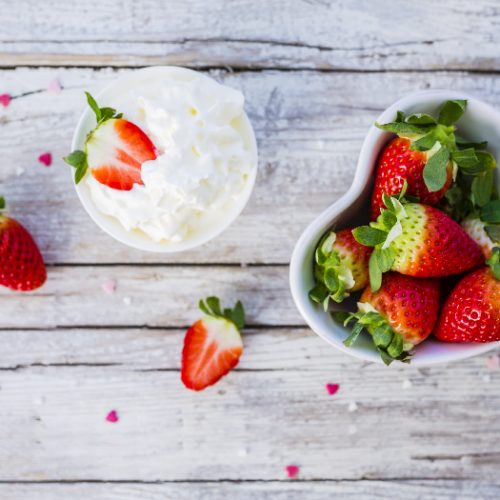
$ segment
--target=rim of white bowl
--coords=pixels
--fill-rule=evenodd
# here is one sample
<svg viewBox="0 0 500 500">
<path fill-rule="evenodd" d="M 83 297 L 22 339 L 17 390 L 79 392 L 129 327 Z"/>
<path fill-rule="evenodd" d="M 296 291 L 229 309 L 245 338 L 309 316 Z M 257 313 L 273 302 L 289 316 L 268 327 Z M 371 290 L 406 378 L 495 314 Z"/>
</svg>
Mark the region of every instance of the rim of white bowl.
<svg viewBox="0 0 500 500">
<path fill-rule="evenodd" d="M 234 204 L 234 209 L 228 218 L 211 232 L 208 232 L 197 238 L 191 238 L 179 243 L 163 242 L 155 242 L 142 233 L 128 232 L 116 218 L 101 213 L 93 203 L 84 184 L 74 184 L 74 171 L 68 167 L 76 191 L 81 203 L 89 216 L 102 230 L 114 239 L 130 247 L 144 251 L 160 253 L 176 253 L 193 249 L 211 241 L 227 229 L 241 214 L 248 202 L 255 186 L 258 168 L 258 146 L 253 128 L 247 114 L 243 110 L 242 123 L 245 133 L 245 139 L 249 141 L 254 164 L 245 188 Z M 137 69 L 115 79 L 102 88 L 95 96 L 98 101 L 117 86 L 123 85 L 128 81 L 151 73 L 151 76 L 159 76 L 166 73 L 182 73 L 186 75 L 195 75 L 214 80 L 210 76 L 194 70 L 178 66 L 154 66 Z M 87 122 L 92 122 L 93 117 L 91 109 L 87 106 L 79 118 L 72 139 L 71 150 L 80 149 L 86 135 L 90 130 Z"/>
<path fill-rule="evenodd" d="M 344 195 L 321 213 L 308 225 L 299 238 L 294 248 L 290 263 L 289 276 L 291 293 L 296 306 L 304 320 L 315 333 L 337 349 L 355 358 L 376 363 L 384 364 L 375 349 L 369 351 L 353 347 L 346 347 L 341 340 L 335 337 L 317 317 L 317 308 L 310 303 L 308 292 L 302 285 L 302 269 L 308 245 L 314 237 L 315 241 L 321 228 L 325 231 L 336 216 L 344 212 L 356 199 L 360 195 L 367 182 L 362 178 L 370 163 L 370 156 L 377 140 L 386 134 L 372 124 L 362 144 L 352 184 Z M 437 349 L 438 353 L 427 352 L 417 351 L 409 366 L 428 366 L 461 360 L 491 351 L 500 345 L 500 342 L 461 344 L 445 343 L 437 341 L 431 339 L 421 346 L 429 345 Z M 468 93 L 455 90 L 437 89 L 429 89 L 410 94 L 398 100 L 389 106 L 377 117 L 376 121 L 381 122 L 389 121 L 399 109 L 403 110 L 410 106 L 414 106 L 426 101 L 439 99 L 443 100 L 464 98 L 475 103 L 486 111 L 497 116 L 500 125 L 500 113 L 494 108 Z M 400 366 L 404 363 L 394 363 L 390 366 Z M 321 311 L 320 314 L 328 314 Z"/>
</svg>

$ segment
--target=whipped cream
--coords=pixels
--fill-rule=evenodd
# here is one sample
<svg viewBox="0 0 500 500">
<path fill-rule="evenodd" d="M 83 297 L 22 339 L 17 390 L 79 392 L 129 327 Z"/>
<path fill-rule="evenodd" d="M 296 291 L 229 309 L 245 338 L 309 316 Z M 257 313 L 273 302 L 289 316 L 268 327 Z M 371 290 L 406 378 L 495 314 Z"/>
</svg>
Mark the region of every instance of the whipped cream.
<svg viewBox="0 0 500 500">
<path fill-rule="evenodd" d="M 230 217 L 235 205 L 253 179 L 256 166 L 256 157 L 252 140 L 245 131 L 244 97 L 240 92 L 222 85 L 204 75 L 192 71 L 178 69 L 155 78 L 145 78 L 102 103 L 115 108 L 144 131 L 154 143 L 158 153 L 157 159 L 143 163 L 141 173 L 144 185 L 135 184 L 131 191 L 120 191 L 99 183 L 89 173 L 84 180 L 90 192 L 91 199 L 99 211 L 118 220 L 126 231 L 140 231 L 155 242 L 181 242 L 224 223 Z"/>
</svg>

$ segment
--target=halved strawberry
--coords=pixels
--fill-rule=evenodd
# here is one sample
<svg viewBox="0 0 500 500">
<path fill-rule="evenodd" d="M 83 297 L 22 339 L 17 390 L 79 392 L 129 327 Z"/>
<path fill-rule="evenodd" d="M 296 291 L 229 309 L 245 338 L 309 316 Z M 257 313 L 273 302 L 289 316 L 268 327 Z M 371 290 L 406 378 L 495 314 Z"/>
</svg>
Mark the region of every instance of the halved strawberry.
<svg viewBox="0 0 500 500">
<path fill-rule="evenodd" d="M 372 249 L 357 242 L 352 233 L 352 229 L 344 229 L 337 232 L 330 231 L 321 240 L 316 249 L 314 269 L 316 284 L 309 294 L 312 301 L 323 304 L 326 311 L 330 300 L 341 303 L 351 293 L 362 289 L 368 284 L 368 263 Z"/>
<path fill-rule="evenodd" d="M 209 386 L 214 384 L 236 366 L 243 351 L 243 345 L 239 329 L 244 328 L 244 309 L 242 304 L 238 301 L 233 309 L 227 309 L 221 310 L 219 299 L 215 297 L 208 297 L 204 303 L 201 299 L 198 307 L 206 314 L 203 318 L 197 321 L 187 330 L 182 355 L 182 362 L 181 377 L 182 381 L 187 388 L 197 391 L 202 390 Z"/>
<path fill-rule="evenodd" d="M 142 185 L 141 170 L 143 162 L 157 158 L 154 145 L 147 135 L 136 125 L 125 119 L 112 108 L 100 108 L 90 94 L 86 93 L 88 102 L 95 113 L 98 125 L 89 133 L 85 142 L 85 151 L 78 150 L 74 151 L 63 160 L 75 168 L 75 183 L 79 183 L 89 168 L 92 174 L 97 181 L 111 188 L 119 190 L 131 190 L 135 184 Z"/>
<path fill-rule="evenodd" d="M 456 286 L 447 299 L 442 310 L 434 335 L 440 340 L 446 342 L 488 342 L 500 340 L 500 247 L 495 247 L 492 252 L 491 257 L 487 262 L 489 266 L 484 266 L 464 277 Z"/>
<path fill-rule="evenodd" d="M 29 291 L 34 290 L 42 286 L 45 282 L 47 277 L 46 270 L 42 256 L 34 240 L 25 228 L 17 221 L 2 214 L 5 207 L 5 200 L 0 196 L 0 284 L 11 289 L 21 291 Z"/>
<path fill-rule="evenodd" d="M 393 195 L 397 194 L 403 189 L 403 183 L 407 182 L 407 194 L 421 203 L 433 205 L 440 200 L 452 184 L 457 167 L 468 175 L 473 175 L 482 170 L 482 163 L 489 161 L 490 157 L 489 153 L 478 151 L 485 145 L 467 142 L 456 135 L 455 123 L 465 112 L 467 100 L 449 100 L 442 105 L 437 119 L 428 114 L 420 113 L 407 116 L 399 110 L 394 121 L 386 124 L 375 124 L 380 129 L 397 134 L 397 138 L 391 140 L 382 152 L 378 160 L 374 188 L 372 198 L 371 216 L 374 221 L 384 206 L 382 194 Z"/>
<path fill-rule="evenodd" d="M 383 210 L 377 221 L 353 230 L 354 236 L 361 244 L 375 247 L 369 262 L 370 281 L 373 292 L 379 289 L 383 273 L 390 270 L 414 277 L 442 277 L 461 273 L 478 266 L 484 262 L 484 258 L 478 245 L 472 240 L 458 223 L 436 208 L 418 203 L 403 203 L 397 198 L 384 195 L 383 198 L 387 208 Z"/>
<path fill-rule="evenodd" d="M 364 328 L 369 332 L 376 347 L 385 363 L 390 364 L 393 360 L 408 361 L 411 349 L 429 336 L 437 320 L 439 308 L 440 282 L 436 279 L 420 279 L 395 273 L 387 273 L 383 277 L 380 289 L 375 293 L 368 286 L 361 296 L 358 306 L 358 312 L 343 318 L 345 326 L 354 320 L 356 321 L 351 334 L 343 343 L 348 346 L 352 346 Z"/>
</svg>

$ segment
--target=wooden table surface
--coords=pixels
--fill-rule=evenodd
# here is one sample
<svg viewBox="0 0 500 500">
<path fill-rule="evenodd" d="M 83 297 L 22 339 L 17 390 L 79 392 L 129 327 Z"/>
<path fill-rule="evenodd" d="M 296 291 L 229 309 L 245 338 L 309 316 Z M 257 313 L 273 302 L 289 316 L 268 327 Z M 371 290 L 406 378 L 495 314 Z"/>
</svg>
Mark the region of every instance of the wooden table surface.
<svg viewBox="0 0 500 500">
<path fill-rule="evenodd" d="M 487 368 L 488 355 L 432 369 L 364 364 L 333 349 L 306 327 L 290 299 L 287 264 L 294 244 L 306 224 L 349 188 L 363 137 L 381 109 L 408 93 L 425 88 L 463 89 L 500 108 L 500 2 L 493 0 L 348 1 L 306 0 L 100 0 L 0 1 L 0 92 L 14 96 L 8 108 L 0 107 L 0 187 L 13 213 L 36 237 L 48 264 L 49 281 L 41 290 L 24 296 L 0 289 L 0 499 L 5 500 L 259 499 L 394 498 L 478 499 L 500 497 L 500 371 Z M 199 69 L 226 84 L 242 90 L 259 143 L 260 163 L 256 189 L 245 211 L 228 231 L 201 249 L 173 256 L 136 252 L 110 239 L 87 217 L 73 189 L 69 169 L 60 158 L 68 152 L 75 124 L 85 105 L 83 91 L 97 92 L 117 76 L 151 64 L 175 64 Z M 178 377 L 184 328 L 197 317 L 197 299 L 213 293 L 230 303 L 239 297 L 246 305 L 249 325 L 244 334 L 245 352 L 238 368 L 217 385 L 200 394 L 185 390 Z M 47 169 L 36 160 L 42 152 L 51 151 L 55 162 Z M 288 480 L 284 468 L 291 463 L 301 467 L 298 479 Z M 101 285 L 111 278 L 118 282 L 115 294 L 104 294 Z M 324 387 L 328 382 L 341 384 L 338 394 L 330 397 Z M 121 419 L 113 425 L 104 418 L 114 408 Z M 55 78 L 64 88 L 58 93 L 47 89 Z"/>
</svg>

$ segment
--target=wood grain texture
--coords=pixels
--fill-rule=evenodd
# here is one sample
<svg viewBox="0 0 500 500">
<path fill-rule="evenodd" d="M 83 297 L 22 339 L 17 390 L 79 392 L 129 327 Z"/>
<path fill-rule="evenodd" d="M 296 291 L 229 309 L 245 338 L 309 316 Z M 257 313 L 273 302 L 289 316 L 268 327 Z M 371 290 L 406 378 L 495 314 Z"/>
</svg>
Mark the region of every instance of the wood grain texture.
<svg viewBox="0 0 500 500">
<path fill-rule="evenodd" d="M 488 483 L 470 480 L 455 480 L 365 481 L 316 481 L 312 482 L 302 481 L 252 482 L 178 483 L 156 484 L 133 483 L 73 484 L 0 484 L 0 494 L 3 500 L 138 500 L 191 500 L 195 499 L 214 500 L 226 497 L 236 500 L 298 500 L 302 499 L 313 500 L 338 499 L 368 500 L 394 498 L 401 500 L 417 499 L 422 500 L 454 500 L 458 497 L 462 500 L 496 500 L 500 494 L 500 482 Z"/>
<path fill-rule="evenodd" d="M 339 199 L 351 184 L 359 150 L 366 132 L 381 110 L 398 98 L 419 89 L 432 88 L 463 89 L 494 105 L 500 105 L 500 89 L 495 75 L 404 73 L 368 74 L 361 76 L 351 73 L 283 72 L 229 73 L 222 71 L 209 73 L 219 80 L 244 91 L 247 109 L 256 131 L 260 150 L 260 163 L 257 184 L 249 204 L 236 223 L 220 237 L 199 249 L 175 255 L 148 254 L 133 250 L 111 239 L 93 223 L 82 208 L 72 187 L 69 169 L 60 159 L 68 152 L 74 127 L 84 106 L 83 89 L 96 92 L 108 82 L 125 71 L 74 69 L 47 70 L 20 69 L 0 72 L 1 91 L 9 91 L 16 97 L 8 108 L 0 108 L 0 153 L 3 159 L 0 174 L 0 190 L 7 198 L 13 212 L 33 233 L 49 263 L 126 263 L 163 262 L 174 263 L 288 263 L 294 244 L 307 224 L 331 203 Z M 37 163 L 38 154 L 47 150 L 53 153 L 54 163 L 49 169 Z M 47 92 L 47 84 L 57 76 L 66 89 L 60 94 Z"/>
<path fill-rule="evenodd" d="M 169 266 L 99 266 L 79 267 L 49 267 L 47 284 L 35 292 L 23 294 L 15 293 L 5 288 L 0 288 L 2 311 L 0 318 L 0 328 L 23 327 L 40 328 L 62 326 L 149 326 L 178 327 L 190 324 L 200 316 L 197 305 L 200 298 L 212 295 L 219 296 L 222 302 L 232 306 L 239 298 L 245 304 L 248 325 L 299 325 L 304 323 L 292 302 L 288 281 L 288 268 L 284 266 L 244 267 L 235 266 L 225 267 L 191 266 L 187 267 Z M 103 292 L 101 285 L 110 278 L 118 279 L 117 293 L 110 295 Z"/>
<path fill-rule="evenodd" d="M 500 60 L 498 49 L 500 37 L 497 27 L 500 15 L 496 0 L 442 0 L 439 5 L 441 15 L 437 15 L 434 0 L 423 0 L 418 2 L 371 0 L 350 1 L 296 0 L 292 2 L 285 0 L 232 1 L 176 0 L 165 2 L 161 0 L 129 0 L 118 2 L 111 0 L 89 0 L 84 3 L 62 0 L 41 3 L 34 0 L 24 0 L 11 9 L 3 9 L 0 15 L 2 30 L 0 36 L 0 64 L 6 66 L 29 65 L 51 65 L 138 66 L 152 64 L 174 64 L 203 67 L 212 66 L 229 66 L 241 68 L 298 68 L 366 70 L 409 69 L 480 69 L 498 67 Z"/>
<path fill-rule="evenodd" d="M 253 357 L 258 361 L 259 355 L 251 350 L 242 365 L 217 385 L 201 393 L 188 392 L 181 386 L 178 368 L 148 369 L 120 366 L 33 366 L 0 370 L 0 465 L 0 481 L 111 480 L 163 481 L 170 480 L 283 480 L 285 464 L 296 463 L 301 467 L 300 479 L 393 479 L 432 478 L 496 480 L 500 459 L 499 392 L 500 372 L 486 372 L 484 356 L 456 364 L 417 370 L 395 366 L 389 370 L 379 365 L 365 365 L 328 349 L 331 366 L 320 369 L 280 369 L 280 345 L 269 343 L 267 369 L 251 369 Z M 325 382 L 339 382 L 341 390 L 332 398 L 325 389 Z M 106 423 L 105 415 L 115 408 L 121 418 L 117 424 Z M 349 411 L 349 403 L 357 402 L 356 411 Z M 303 363 L 296 349 L 293 355 Z"/>
</svg>

